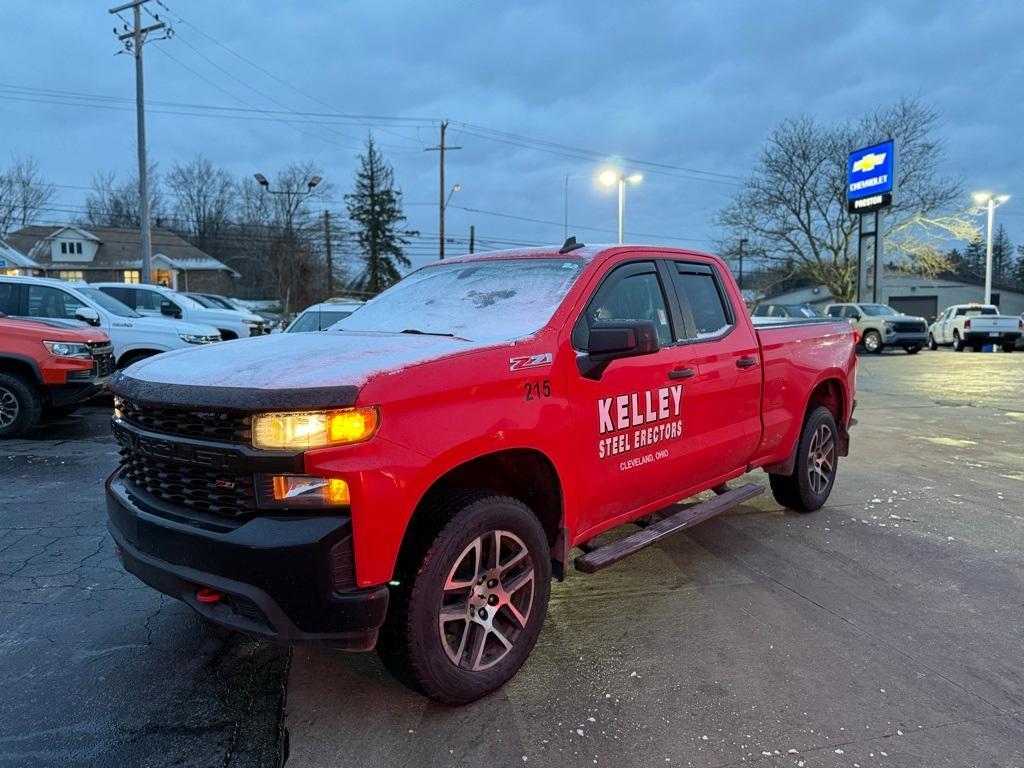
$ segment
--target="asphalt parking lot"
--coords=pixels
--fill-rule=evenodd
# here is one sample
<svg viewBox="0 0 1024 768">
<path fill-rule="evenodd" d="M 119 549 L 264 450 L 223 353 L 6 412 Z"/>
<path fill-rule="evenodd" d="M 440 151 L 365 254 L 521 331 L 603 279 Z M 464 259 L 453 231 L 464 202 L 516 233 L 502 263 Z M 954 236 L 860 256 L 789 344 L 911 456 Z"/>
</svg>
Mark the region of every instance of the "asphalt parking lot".
<svg viewBox="0 0 1024 768">
<path fill-rule="evenodd" d="M 829 506 L 809 516 L 783 511 L 766 495 L 591 577 L 576 573 L 554 588 L 545 631 L 525 668 L 503 691 L 460 710 L 437 706 L 406 691 L 388 677 L 374 656 L 302 650 L 293 653 L 217 629 L 120 572 L 106 528 L 101 482 L 118 460 L 101 404 L 0 447 L 0 766 L 276 766 L 288 752 L 288 766 L 654 766 L 1019 766 L 1024 761 L 1024 355 L 938 352 L 908 356 L 898 352 L 862 358 L 852 455 L 842 464 Z"/>
</svg>

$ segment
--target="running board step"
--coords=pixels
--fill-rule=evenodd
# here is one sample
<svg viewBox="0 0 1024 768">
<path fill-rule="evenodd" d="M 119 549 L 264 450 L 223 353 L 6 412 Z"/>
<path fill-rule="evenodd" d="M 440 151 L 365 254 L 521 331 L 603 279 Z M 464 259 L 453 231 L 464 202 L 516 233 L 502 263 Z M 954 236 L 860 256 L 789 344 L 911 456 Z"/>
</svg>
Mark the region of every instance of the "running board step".
<svg viewBox="0 0 1024 768">
<path fill-rule="evenodd" d="M 574 560 L 575 569 L 585 573 L 594 573 L 676 533 L 729 510 L 750 499 L 764 493 L 764 487 L 753 484 L 748 484 L 732 490 L 728 490 L 713 498 L 682 510 L 647 526 L 636 532 L 619 540 L 593 549 Z"/>
</svg>

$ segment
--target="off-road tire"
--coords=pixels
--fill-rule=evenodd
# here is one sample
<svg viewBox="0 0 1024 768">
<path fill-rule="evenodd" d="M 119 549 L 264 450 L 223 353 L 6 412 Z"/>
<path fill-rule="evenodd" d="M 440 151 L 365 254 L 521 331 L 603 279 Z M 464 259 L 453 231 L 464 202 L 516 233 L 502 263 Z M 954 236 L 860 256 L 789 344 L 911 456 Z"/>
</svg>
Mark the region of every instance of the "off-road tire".
<svg viewBox="0 0 1024 768">
<path fill-rule="evenodd" d="M 41 413 L 41 398 L 31 382 L 16 373 L 0 372 L 0 432 L 0 439 L 17 437 L 33 427 L 37 424 Z"/>
<path fill-rule="evenodd" d="M 550 589 L 551 572 L 550 549 L 545 532 L 533 512 L 518 499 L 483 491 L 455 490 L 438 496 L 418 513 L 439 522 L 425 529 L 429 532 L 402 553 L 397 575 L 398 585 L 392 587 L 387 618 L 378 638 L 377 651 L 385 666 L 399 681 L 437 702 L 452 705 L 469 703 L 498 689 L 517 673 L 533 648 L 544 621 Z M 526 547 L 533 570 L 531 601 L 525 622 L 507 653 L 490 668 L 471 671 L 465 664 L 456 666 L 445 647 L 440 630 L 440 613 L 446 594 L 446 583 L 474 541 L 496 530 L 510 533 Z M 466 622 L 467 634 L 472 626 Z"/>
<path fill-rule="evenodd" d="M 769 479 L 774 498 L 783 506 L 800 512 L 812 512 L 825 505 L 835 481 L 838 457 L 838 432 L 833 415 L 825 406 L 819 406 L 809 413 L 805 420 L 797 445 L 795 467 L 790 475 L 769 474 Z M 823 484 L 820 476 L 815 476 L 812 461 L 822 466 L 811 453 L 816 433 L 820 441 L 822 429 L 828 430 L 831 442 L 830 466 L 827 479 Z"/>
<path fill-rule="evenodd" d="M 929 350 L 934 351 L 938 350 L 938 345 L 935 340 L 933 335 L 929 332 L 928 339 L 928 343 L 927 345 Z"/>
<path fill-rule="evenodd" d="M 883 351 L 885 346 L 880 333 L 875 330 L 867 330 L 863 337 L 863 343 L 866 351 L 875 354 L 879 354 Z"/>
</svg>

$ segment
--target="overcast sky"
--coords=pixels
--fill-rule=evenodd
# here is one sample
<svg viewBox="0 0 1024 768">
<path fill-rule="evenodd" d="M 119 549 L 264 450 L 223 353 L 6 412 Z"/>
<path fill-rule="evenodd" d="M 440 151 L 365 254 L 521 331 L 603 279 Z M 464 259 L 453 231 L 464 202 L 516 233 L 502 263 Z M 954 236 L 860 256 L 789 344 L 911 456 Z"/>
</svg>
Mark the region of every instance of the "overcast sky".
<svg viewBox="0 0 1024 768">
<path fill-rule="evenodd" d="M 810 114 L 827 121 L 849 119 L 907 94 L 938 109 L 946 152 L 943 171 L 963 177 L 967 190 L 984 188 L 1017 195 L 997 214 L 1016 244 L 1024 241 L 1024 6 L 1016 0 L 876 3 L 758 2 L 395 2 L 214 3 L 197 0 L 152 0 L 147 7 L 173 23 L 175 38 L 146 45 L 146 98 L 190 107 L 151 106 L 148 118 L 149 155 L 163 170 L 200 152 L 238 177 L 259 170 L 269 176 L 291 161 L 313 160 L 333 187 L 329 207 L 341 213 L 363 138 L 371 129 L 394 166 L 411 227 L 436 235 L 438 189 L 436 144 L 438 119 L 450 119 L 449 142 L 463 148 L 449 154 L 448 181 L 463 185 L 448 211 L 448 235 L 465 239 L 472 223 L 481 242 L 561 242 L 567 177 L 569 233 L 588 243 L 614 240 L 616 196 L 594 183 L 600 160 L 571 147 L 689 169 L 645 170 L 644 181 L 627 192 L 626 239 L 712 249 L 717 233 L 712 220 L 754 161 L 771 126 L 785 117 Z M 10 6 L 0 32 L 0 84 L 113 97 L 104 102 L 0 88 L 0 147 L 5 155 L 34 155 L 61 192 L 48 220 L 65 221 L 81 206 L 95 172 L 112 169 L 124 177 L 136 163 L 134 107 L 133 59 L 119 55 L 107 2 L 78 0 Z M 214 110 L 215 116 L 196 116 L 200 106 L 374 116 L 359 120 Z M 434 242 L 419 242 L 410 249 L 417 263 L 437 252 Z M 479 128 L 514 134 L 497 142 Z M 535 148 L 537 141 L 560 145 L 548 153 Z"/>
</svg>

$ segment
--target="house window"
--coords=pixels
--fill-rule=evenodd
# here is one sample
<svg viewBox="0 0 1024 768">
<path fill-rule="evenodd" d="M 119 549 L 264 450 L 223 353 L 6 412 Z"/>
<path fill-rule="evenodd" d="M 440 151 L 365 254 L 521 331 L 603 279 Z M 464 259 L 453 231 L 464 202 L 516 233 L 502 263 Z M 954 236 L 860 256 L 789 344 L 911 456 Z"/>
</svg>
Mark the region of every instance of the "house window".
<svg viewBox="0 0 1024 768">
<path fill-rule="evenodd" d="M 60 244 L 62 254 L 82 254 L 82 242 L 68 242 L 62 241 Z"/>
<path fill-rule="evenodd" d="M 69 243 L 65 242 L 60 242 L 61 248 L 61 253 L 63 254 L 67 254 L 68 252 L 67 248 Z"/>
<path fill-rule="evenodd" d="M 123 270 L 123 278 L 122 282 L 132 284 L 140 284 L 141 280 L 141 274 L 139 270 Z"/>
<path fill-rule="evenodd" d="M 170 270 L 164 270 L 158 269 L 153 271 L 153 280 L 154 284 L 171 288 L 175 288 L 172 271 Z"/>
<path fill-rule="evenodd" d="M 75 253 L 78 254 L 82 254 L 82 243 L 80 242 L 76 242 L 74 243 L 75 249 Z"/>
<path fill-rule="evenodd" d="M 84 273 L 80 270 L 62 270 L 58 272 L 58 278 L 67 281 L 84 281 Z"/>
</svg>

